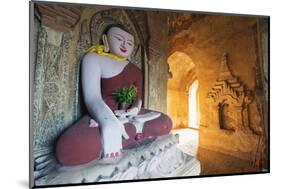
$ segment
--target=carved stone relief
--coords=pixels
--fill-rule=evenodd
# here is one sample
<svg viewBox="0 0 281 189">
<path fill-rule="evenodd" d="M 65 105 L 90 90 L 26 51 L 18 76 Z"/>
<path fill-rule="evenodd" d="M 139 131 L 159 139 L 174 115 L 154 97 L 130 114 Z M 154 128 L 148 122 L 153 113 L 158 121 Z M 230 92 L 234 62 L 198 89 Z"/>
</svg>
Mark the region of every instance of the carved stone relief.
<svg viewBox="0 0 281 189">
<path fill-rule="evenodd" d="M 228 67 L 227 62 L 227 55 L 228 54 L 224 53 L 221 63 L 219 76 L 214 85 L 212 89 L 208 94 L 208 98 L 211 98 L 213 103 L 213 108 L 218 112 L 219 126 L 222 129 L 233 131 L 237 129 L 249 128 L 248 111 L 248 104 L 252 103 L 251 91 L 247 90 L 245 86 L 241 83 L 237 77 L 233 76 Z"/>
<path fill-rule="evenodd" d="M 47 169 L 51 169 L 47 165 L 54 160 L 51 154 L 55 142 L 57 138 L 68 125 L 65 122 L 65 107 L 69 96 L 67 88 L 68 76 L 68 58 L 69 36 L 46 27 L 42 26 L 39 30 L 38 39 L 38 44 L 33 89 L 33 102 L 32 106 L 33 112 L 32 116 L 33 134 L 33 149 L 35 164 L 35 168 L 40 172 L 35 172 L 35 176 L 41 176 Z"/>
</svg>

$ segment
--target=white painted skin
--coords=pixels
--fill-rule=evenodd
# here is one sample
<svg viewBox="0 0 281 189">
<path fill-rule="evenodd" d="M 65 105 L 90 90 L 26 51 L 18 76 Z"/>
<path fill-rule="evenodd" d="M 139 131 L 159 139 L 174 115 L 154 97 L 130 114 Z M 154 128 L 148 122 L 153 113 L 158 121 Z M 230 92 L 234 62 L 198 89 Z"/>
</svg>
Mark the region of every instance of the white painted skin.
<svg viewBox="0 0 281 189">
<path fill-rule="evenodd" d="M 142 100 L 137 101 L 127 112 L 115 111 L 114 114 L 103 100 L 101 93 L 101 78 L 111 78 L 121 73 L 125 66 L 129 63 L 127 60 L 120 62 L 114 59 L 94 53 L 91 53 L 84 56 L 82 64 L 82 86 L 85 103 L 89 113 L 92 118 L 89 124 L 90 127 L 94 127 L 99 126 L 101 129 L 101 133 L 103 145 L 103 155 L 114 153 L 112 154 L 120 153 L 122 149 L 122 137 L 128 139 L 129 137 L 123 125 L 128 122 L 136 123 L 137 121 L 136 127 L 139 132 L 141 132 L 144 122 L 154 119 L 160 116 L 160 113 L 152 115 L 153 114 L 142 115 L 138 121 L 137 117 L 142 105 Z M 134 48 L 134 37 L 129 33 L 117 27 L 111 27 L 106 35 L 103 35 L 103 42 L 105 46 L 105 50 L 109 50 L 109 52 L 124 58 L 129 58 Z M 105 163 L 114 163 L 120 156 L 118 157 L 103 157 Z M 141 128 L 137 125 L 142 125 Z M 126 118 L 130 116 L 130 119 Z"/>
</svg>

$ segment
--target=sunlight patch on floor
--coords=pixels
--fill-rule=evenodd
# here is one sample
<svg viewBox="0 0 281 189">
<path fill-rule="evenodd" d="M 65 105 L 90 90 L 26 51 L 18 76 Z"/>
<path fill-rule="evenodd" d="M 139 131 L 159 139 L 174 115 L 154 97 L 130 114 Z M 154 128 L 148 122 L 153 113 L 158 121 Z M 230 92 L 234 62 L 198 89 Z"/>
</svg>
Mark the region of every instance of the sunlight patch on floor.
<svg viewBox="0 0 281 189">
<path fill-rule="evenodd" d="M 179 141 L 178 148 L 179 148 L 185 153 L 193 156 L 196 157 L 198 151 L 199 143 L 199 134 L 198 130 L 197 130 L 186 128 L 182 129 L 176 129 L 172 130 L 172 133 L 175 134 L 179 134 Z"/>
</svg>

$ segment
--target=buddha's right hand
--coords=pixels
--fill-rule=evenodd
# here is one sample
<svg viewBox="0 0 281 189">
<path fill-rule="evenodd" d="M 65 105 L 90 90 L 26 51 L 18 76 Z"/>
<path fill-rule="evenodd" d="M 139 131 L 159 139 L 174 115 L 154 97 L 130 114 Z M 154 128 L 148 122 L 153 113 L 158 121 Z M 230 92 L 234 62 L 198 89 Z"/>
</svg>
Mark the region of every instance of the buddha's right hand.
<svg viewBox="0 0 281 189">
<path fill-rule="evenodd" d="M 123 124 L 119 121 L 115 123 L 110 125 L 103 125 L 102 128 L 103 148 L 104 152 L 103 155 L 106 162 L 107 163 L 113 163 L 118 159 L 119 159 L 122 154 L 122 137 L 126 138 L 124 139 L 129 139 L 129 137 L 127 133 Z"/>
<path fill-rule="evenodd" d="M 112 131 L 112 130 L 116 130 L 117 131 L 118 129 L 118 134 L 120 133 L 123 138 L 125 139 L 129 139 L 129 137 L 125 129 L 125 127 L 120 120 L 117 120 L 113 125 L 112 127 L 111 125 L 111 133 Z"/>
</svg>

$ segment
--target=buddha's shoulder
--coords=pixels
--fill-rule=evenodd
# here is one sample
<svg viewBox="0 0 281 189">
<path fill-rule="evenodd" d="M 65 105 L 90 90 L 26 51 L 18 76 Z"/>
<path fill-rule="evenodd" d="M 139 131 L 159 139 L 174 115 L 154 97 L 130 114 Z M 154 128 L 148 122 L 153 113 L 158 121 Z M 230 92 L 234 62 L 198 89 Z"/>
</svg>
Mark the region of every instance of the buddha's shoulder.
<svg viewBox="0 0 281 189">
<path fill-rule="evenodd" d="M 90 53 L 86 53 L 88 54 L 84 55 L 83 60 L 83 62 L 87 62 L 96 63 L 104 62 L 108 61 L 108 58 L 104 56 L 102 56 L 94 52 Z"/>
<path fill-rule="evenodd" d="M 84 54 L 83 61 L 88 61 L 89 59 L 92 63 L 93 60 L 94 62 L 102 60 L 106 60 L 106 57 L 100 55 L 94 52 L 90 53 L 87 53 L 85 56 Z"/>
</svg>

